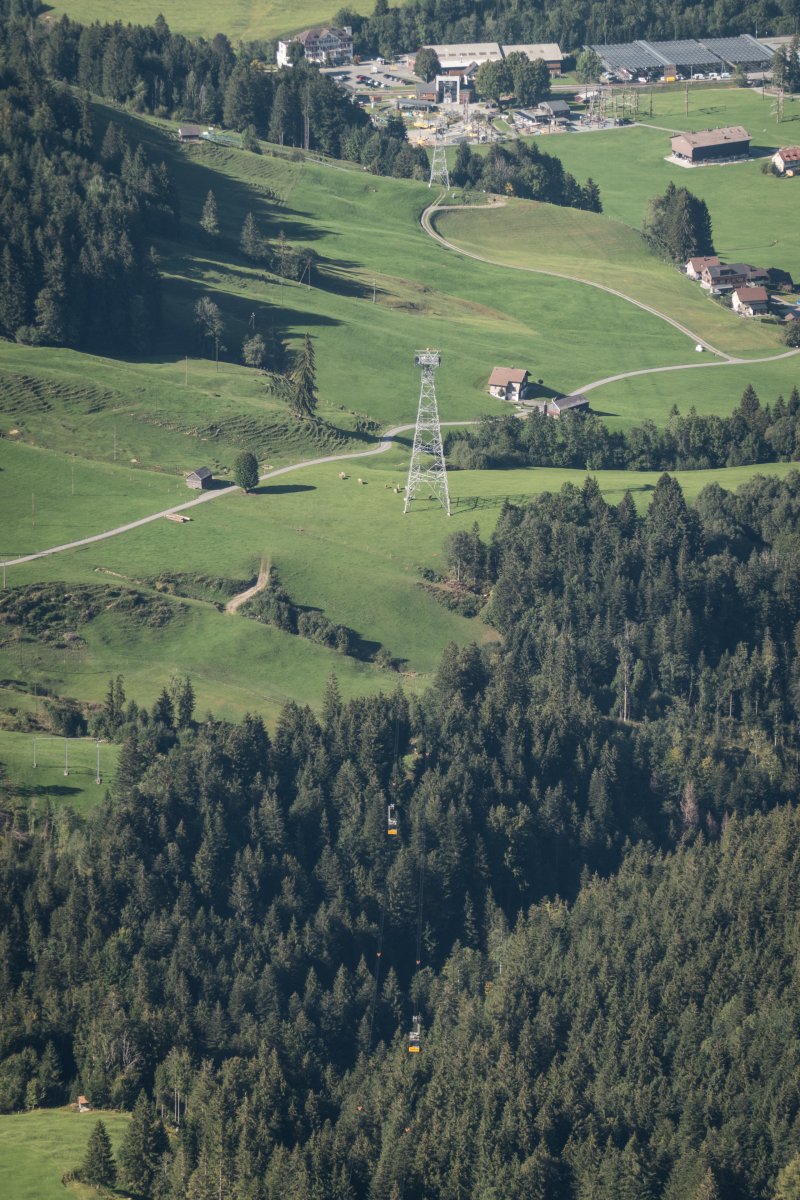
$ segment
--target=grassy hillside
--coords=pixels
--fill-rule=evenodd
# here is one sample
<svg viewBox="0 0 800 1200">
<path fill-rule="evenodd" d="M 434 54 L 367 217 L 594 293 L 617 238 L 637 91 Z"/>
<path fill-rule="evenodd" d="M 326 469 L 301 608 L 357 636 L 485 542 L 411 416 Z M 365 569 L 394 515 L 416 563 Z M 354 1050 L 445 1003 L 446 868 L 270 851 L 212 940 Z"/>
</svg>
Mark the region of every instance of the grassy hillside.
<svg viewBox="0 0 800 1200">
<path fill-rule="evenodd" d="M 331 19 L 336 10 L 323 0 L 302 0 L 294 5 L 282 0 L 273 0 L 260 4 L 255 0 L 231 0 L 222 8 L 207 2 L 191 3 L 187 0 L 131 0 L 125 7 L 124 22 L 135 24 L 151 24 L 161 12 L 171 29 L 189 36 L 211 38 L 219 32 L 225 33 L 232 41 L 276 38 Z M 87 24 L 97 21 L 112 22 L 121 18 L 118 8 L 111 0 L 53 0 L 49 7 L 54 14 L 66 13 L 71 19 Z M 358 1 L 349 7 L 360 13 L 370 12 L 372 5 Z"/>
<path fill-rule="evenodd" d="M 72 1184 L 66 1193 L 61 1181 L 62 1175 L 78 1166 L 84 1155 L 87 1141 L 97 1120 L 102 1118 L 116 1150 L 120 1142 L 129 1118 L 121 1113 L 100 1111 L 83 1115 L 69 1109 L 56 1109 L 0 1116 L 0 1193 L 12 1200 L 63 1200 L 67 1195 L 83 1200 L 98 1195 L 95 1189 Z"/>
<path fill-rule="evenodd" d="M 69 776 L 64 775 L 65 747 L 63 738 L 36 737 L 37 767 L 33 767 L 33 734 L 0 730 L 0 807 L 12 808 L 21 803 L 35 806 L 41 811 L 47 803 L 56 806 L 67 803 L 77 812 L 86 812 L 101 798 L 114 776 L 119 750 L 117 746 L 103 743 L 100 747 L 100 786 L 96 782 L 96 744 L 92 739 L 69 740 L 66 747 Z"/>
<path fill-rule="evenodd" d="M 758 265 L 787 269 L 800 281 L 800 224 L 796 219 L 798 202 L 796 180 L 781 180 L 761 174 L 761 161 L 719 166 L 685 169 L 663 161 L 670 149 L 670 130 L 699 129 L 742 123 L 751 134 L 753 148 L 773 149 L 800 140 L 800 101 L 786 102 L 784 123 L 777 125 L 772 110 L 773 99 L 755 90 L 707 90 L 690 92 L 690 116 L 684 114 L 684 95 L 680 92 L 655 93 L 652 124 L 660 129 L 640 125 L 578 135 L 564 135 L 542 142 L 542 146 L 561 157 L 566 167 L 581 177 L 591 175 L 600 185 L 605 213 L 638 229 L 641 225 L 648 198 L 663 192 L 670 180 L 704 198 L 710 210 L 717 250 L 727 261 L 750 261 Z"/>
<path fill-rule="evenodd" d="M 167 161 L 181 198 L 182 240 L 157 243 L 165 276 L 165 320 L 160 356 L 148 362 L 95 357 L 64 350 L 0 344 L 0 486 L 7 523 L 3 559 L 92 534 L 190 497 L 181 473 L 206 462 L 223 478 L 239 448 L 252 449 L 265 467 L 375 446 L 374 429 L 414 420 L 420 382 L 412 357 L 419 346 L 438 345 L 444 354 L 437 385 L 443 421 L 469 420 L 504 408 L 485 393 L 486 378 L 496 363 L 522 363 L 547 387 L 565 391 L 622 371 L 682 363 L 693 358 L 692 341 L 656 317 L 583 285 L 470 261 L 432 242 L 418 224 L 431 193 L 424 184 L 377 178 L 353 167 L 307 163 L 208 145 L 179 147 L 172 127 L 102 107 L 97 108 L 98 136 L 112 117 L 155 158 Z M 1 676 L 91 701 L 102 697 L 109 674 L 124 673 L 129 695 L 148 705 L 174 674 L 192 674 L 199 711 L 234 717 L 255 709 L 272 721 L 287 698 L 317 706 L 331 670 L 336 672 L 344 696 L 426 683 L 446 643 L 493 637 L 480 621 L 453 614 L 420 586 L 420 567 L 436 568 L 446 533 L 475 521 L 489 535 L 505 497 L 524 498 L 581 475 L 555 471 L 453 473 L 454 515 L 450 522 L 425 502 L 407 517 L 392 486 L 405 481 L 410 443 L 406 437 L 389 453 L 345 465 L 351 478 L 339 481 L 339 463 L 304 469 L 266 484 L 253 496 L 229 495 L 198 507 L 184 527 L 159 520 L 116 538 L 8 570 L 7 588 L 40 584 L 51 598 L 68 586 L 113 588 L 104 607 L 78 626 L 66 648 L 36 629 L 7 636 L 0 647 Z M 504 241 L 514 237 L 517 254 L 568 269 L 579 262 L 601 273 L 605 255 L 620 278 L 655 303 L 667 299 L 680 316 L 684 282 L 644 252 L 619 221 L 515 203 L 499 213 L 455 213 L 479 242 L 491 231 L 492 253 L 505 254 Z M 294 602 L 349 627 L 357 640 L 355 658 L 220 610 L 219 596 L 197 588 L 184 598 L 168 594 L 178 576 L 247 584 L 266 555 Z M 751 378 L 766 400 L 792 384 L 788 367 L 775 365 L 653 376 L 635 387 L 603 390 L 602 408 L 625 423 L 647 415 L 663 423 L 674 400 L 702 411 L 729 411 Z M 256 371 L 238 365 L 240 340 L 252 330 L 276 331 L 292 349 L 310 331 L 316 352 L 320 402 L 318 424 L 296 423 Z M 243 259 L 237 245 L 246 213 L 253 212 L 264 235 L 315 253 L 311 287 L 284 281 Z M 191 308 L 206 293 L 221 306 L 228 352 L 218 367 L 199 357 Z M 645 503 L 654 479 L 618 473 L 598 478 L 612 499 L 630 486 Z M 203 238 L 197 222 L 208 189 L 217 195 L 221 237 Z M 692 294 L 694 312 L 719 334 L 742 327 Z M 403 674 L 379 669 L 372 657 L 383 647 Z M 699 474 L 685 480 L 692 495 L 706 482 Z M 731 487 L 752 472 L 720 474 Z M 632 130 L 630 142 L 653 131 Z M 591 137 L 558 140 L 587 145 Z"/>
<path fill-rule="evenodd" d="M 596 214 L 515 199 L 504 207 L 444 211 L 436 216 L 435 227 L 448 240 L 469 251 L 498 261 L 538 270 L 560 272 L 618 289 L 680 321 L 720 350 L 738 356 L 750 353 L 767 354 L 779 344 L 776 329 L 756 322 L 745 322 L 712 301 L 701 288 L 649 252 L 640 235 L 628 226 Z"/>
</svg>

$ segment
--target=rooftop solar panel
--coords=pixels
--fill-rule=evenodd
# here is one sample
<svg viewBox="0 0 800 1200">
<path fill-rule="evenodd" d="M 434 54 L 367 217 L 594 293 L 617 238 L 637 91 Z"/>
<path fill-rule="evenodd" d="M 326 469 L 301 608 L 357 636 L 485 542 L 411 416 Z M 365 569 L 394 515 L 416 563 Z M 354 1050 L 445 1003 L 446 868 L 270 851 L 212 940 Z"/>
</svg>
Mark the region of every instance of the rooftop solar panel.
<svg viewBox="0 0 800 1200">
<path fill-rule="evenodd" d="M 718 55 L 695 40 L 675 40 L 673 41 L 645 42 L 644 44 L 656 54 L 662 63 L 680 66 L 722 66 L 722 60 Z"/>
<path fill-rule="evenodd" d="M 624 70 L 632 72 L 654 68 L 660 68 L 664 65 L 663 61 L 644 45 L 635 43 L 628 43 L 601 45 L 595 45 L 591 47 L 609 70 Z"/>
<path fill-rule="evenodd" d="M 703 44 L 722 58 L 730 65 L 753 63 L 771 63 L 772 55 L 770 51 L 750 37 L 742 36 L 740 37 L 704 39 Z"/>
</svg>

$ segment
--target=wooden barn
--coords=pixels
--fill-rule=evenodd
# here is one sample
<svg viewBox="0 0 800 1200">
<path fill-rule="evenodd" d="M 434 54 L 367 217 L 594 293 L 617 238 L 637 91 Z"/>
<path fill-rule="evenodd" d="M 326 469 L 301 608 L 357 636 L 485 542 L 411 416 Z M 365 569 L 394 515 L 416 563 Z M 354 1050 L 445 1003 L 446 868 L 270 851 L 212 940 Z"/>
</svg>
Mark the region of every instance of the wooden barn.
<svg viewBox="0 0 800 1200">
<path fill-rule="evenodd" d="M 193 489 L 200 490 L 210 487 L 213 480 L 213 475 L 211 469 L 205 466 L 203 466 L 193 471 L 186 476 L 186 482 L 188 487 Z"/>
</svg>

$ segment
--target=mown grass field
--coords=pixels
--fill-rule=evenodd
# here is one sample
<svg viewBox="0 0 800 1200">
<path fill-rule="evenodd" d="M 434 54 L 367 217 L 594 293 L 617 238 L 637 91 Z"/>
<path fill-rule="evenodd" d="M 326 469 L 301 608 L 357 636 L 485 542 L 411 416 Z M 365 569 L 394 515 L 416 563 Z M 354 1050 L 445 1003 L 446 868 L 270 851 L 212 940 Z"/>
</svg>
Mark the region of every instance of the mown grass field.
<svg viewBox="0 0 800 1200">
<path fill-rule="evenodd" d="M 120 19 L 132 24 L 151 24 L 161 12 L 173 31 L 193 37 L 213 38 L 219 32 L 225 33 L 232 42 L 281 37 L 319 23 L 330 22 L 336 9 L 324 0 L 302 0 L 293 4 L 283 0 L 266 0 L 265 4 L 252 0 L 229 0 L 222 8 L 205 0 L 193 3 L 188 0 L 129 0 L 122 15 L 113 0 L 51 0 L 48 7 L 54 15 L 66 14 L 73 20 L 86 24 L 94 22 L 113 22 Z M 350 9 L 365 14 L 371 11 L 371 5 L 357 0 Z"/>
<path fill-rule="evenodd" d="M 638 232 L 620 222 L 596 214 L 527 201 L 511 200 L 503 208 L 446 210 L 435 216 L 435 228 L 448 240 L 470 252 L 517 267 L 564 273 L 614 288 L 669 315 L 720 350 L 733 355 L 768 354 L 779 345 L 778 331 L 773 327 L 736 318 L 730 311 L 711 301 L 706 293 L 696 284 L 649 252 Z"/>
<path fill-rule="evenodd" d="M 81 1200 L 87 1200 L 98 1195 L 95 1188 L 73 1184 L 66 1191 L 61 1183 L 61 1176 L 79 1166 L 84 1156 L 88 1139 L 98 1119 L 103 1119 L 115 1150 L 119 1146 L 129 1119 L 126 1115 L 109 1111 L 100 1111 L 83 1114 L 64 1108 L 35 1110 L 30 1112 L 0 1116 L 0 1193 L 9 1200 L 63 1200 L 68 1196 Z"/>
<path fill-rule="evenodd" d="M 164 271 L 164 335 L 158 353 L 148 362 L 86 356 L 73 351 L 0 344 L 0 485 L 5 512 L 3 558 L 85 536 L 191 497 L 181 474 L 204 462 L 224 476 L 239 448 L 254 449 L 264 467 L 375 445 L 366 418 L 381 428 L 414 420 L 419 389 L 414 350 L 436 344 L 444 356 L 436 384 L 443 421 L 464 421 L 504 408 L 485 393 L 487 375 L 497 363 L 524 364 L 546 387 L 568 391 L 617 372 L 692 361 L 692 342 L 657 317 L 586 286 L 471 261 L 430 241 L 418 221 L 432 194 L 424 184 L 375 178 L 354 167 L 325 166 L 209 145 L 180 148 L 173 127 L 100 107 L 96 110 L 99 135 L 112 117 L 156 159 L 166 159 L 181 197 L 182 241 L 157 244 Z M 89 701 L 102 699 L 109 675 L 124 674 L 129 697 L 148 705 L 173 675 L 192 675 L 199 712 L 235 718 L 259 710 L 271 723 L 287 698 L 317 706 L 332 670 L 345 696 L 427 684 L 445 644 L 493 637 L 481 623 L 450 612 L 420 586 L 420 567 L 438 567 L 446 533 L 474 522 L 489 536 L 505 498 L 521 499 L 584 477 L 580 472 L 543 471 L 452 473 L 453 518 L 425 504 L 406 517 L 392 485 L 404 482 L 410 445 L 406 436 L 387 454 L 343 464 L 351 479 L 339 481 L 339 463 L 305 469 L 266 483 L 255 496 L 225 495 L 193 510 L 190 525 L 157 521 L 115 538 L 8 570 L 7 587 L 109 583 L 159 600 L 168 617 L 154 624 L 112 602 L 66 647 L 34 637 L 8 637 L 0 649 L 0 676 Z M 557 270 L 581 261 L 600 272 L 604 255 L 615 260 L 614 270 L 658 307 L 660 297 L 679 309 L 682 280 L 639 249 L 614 208 L 612 188 L 608 219 L 520 204 L 486 215 L 499 257 L 511 237 L 522 258 L 542 252 Z M 248 581 L 265 555 L 295 603 L 319 610 L 357 635 L 357 657 L 349 657 L 245 618 L 225 615 L 209 598 L 160 598 L 159 577 L 166 571 Z M 730 411 L 751 379 L 766 400 L 796 378 L 785 363 L 658 375 L 595 392 L 592 405 L 617 421 L 666 420 L 672 403 L 705 411 Z M 277 332 L 292 349 L 310 331 L 317 359 L 321 423 L 315 427 L 293 423 L 260 374 L 237 364 L 240 341 L 252 329 Z M 265 236 L 314 251 L 312 287 L 284 282 L 241 257 L 237 239 L 246 213 L 253 211 Z M 217 369 L 199 356 L 191 319 L 194 301 L 208 293 L 223 312 L 228 353 Z M 614 501 L 628 488 L 645 504 L 656 477 L 611 472 L 597 476 L 604 492 Z M 209 188 L 217 197 L 222 225 L 219 239 L 202 238 L 196 221 Z M 693 310 L 725 337 L 741 323 L 699 300 Z M 383 646 L 403 673 L 381 670 L 370 660 Z M 654 130 L 615 131 L 626 151 Z M 552 148 L 594 146 L 593 136 L 553 139 Z M 712 475 L 730 487 L 757 472 L 757 468 Z M 706 472 L 680 477 L 691 497 L 708 481 Z M 568 164 L 581 176 L 602 177 L 597 169 Z M 484 213 L 454 213 L 456 222 L 477 221 Z"/>
<path fill-rule="evenodd" d="M 57 807 L 66 803 L 78 813 L 88 812 L 102 796 L 113 779 L 119 753 L 119 746 L 104 743 L 100 744 L 100 786 L 96 784 L 97 748 L 93 739 L 70 739 L 65 746 L 63 737 L 36 736 L 37 767 L 33 767 L 34 734 L 0 730 L 0 807 L 13 808 L 22 803 L 41 813 L 47 805 Z M 70 775 L 64 776 L 65 756 Z"/>
<path fill-rule="evenodd" d="M 565 166 L 581 179 L 591 176 L 600 184 L 605 214 L 640 230 L 648 198 L 663 193 L 670 179 L 678 186 L 685 186 L 705 200 L 711 214 L 717 251 L 725 261 L 748 261 L 766 267 L 782 267 L 800 281 L 800 223 L 798 219 L 798 180 L 782 180 L 761 174 L 762 160 L 726 165 L 687 169 L 663 161 L 670 150 L 670 130 L 694 130 L 742 123 L 751 134 L 753 150 L 770 150 L 800 141 L 800 99 L 786 102 L 784 123 L 777 125 L 772 111 L 773 99 L 754 89 L 706 89 L 690 92 L 689 117 L 684 114 L 683 92 L 654 93 L 652 118 L 640 116 L 640 125 L 539 140 L 543 149 L 560 156 Z"/>
</svg>

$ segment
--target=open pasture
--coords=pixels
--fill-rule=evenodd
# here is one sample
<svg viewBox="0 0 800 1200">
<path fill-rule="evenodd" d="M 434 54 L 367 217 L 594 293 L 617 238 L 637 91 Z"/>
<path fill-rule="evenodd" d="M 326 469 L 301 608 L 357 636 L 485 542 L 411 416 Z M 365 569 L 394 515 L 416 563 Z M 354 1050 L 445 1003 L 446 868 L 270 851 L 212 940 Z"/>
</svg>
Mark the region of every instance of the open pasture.
<svg viewBox="0 0 800 1200">
<path fill-rule="evenodd" d="M 424 184 L 377 178 L 357 169 L 250 154 L 212 145 L 180 147 L 166 124 L 138 119 L 104 106 L 97 111 L 99 132 L 112 117 L 170 166 L 184 213 L 181 241 L 158 243 L 165 277 L 163 346 L 154 361 L 124 361 L 53 349 L 0 345 L 0 396 L 4 431 L 20 430 L 3 448 L 1 480 L 12 516 L 9 547 L 23 551 L 93 533 L 191 497 L 180 475 L 204 462 L 223 475 L 239 448 L 253 449 L 264 467 L 376 446 L 375 430 L 414 421 L 419 389 L 414 350 L 436 344 L 444 356 L 436 384 L 443 421 L 463 421 L 506 409 L 484 391 L 492 366 L 524 364 L 545 387 L 566 392 L 617 372 L 684 363 L 695 355 L 690 339 L 652 314 L 584 285 L 472 261 L 431 241 L 418 222 L 432 194 Z M 79 629 L 79 640 L 67 647 L 35 637 L 7 639 L 0 653 L 1 675 L 89 701 L 102 698 L 110 674 L 124 673 L 128 695 L 148 705 L 173 675 L 192 675 L 199 712 L 237 718 L 250 709 L 273 721 L 287 698 L 317 706 L 332 670 L 345 697 L 402 685 L 414 690 L 426 685 L 446 644 L 494 637 L 481 622 L 451 612 L 421 587 L 420 568 L 439 568 L 445 534 L 476 521 L 488 537 L 507 496 L 516 501 L 585 477 L 572 471 L 453 472 L 454 517 L 424 503 L 405 518 L 394 485 L 405 482 L 411 438 L 404 436 L 388 454 L 306 468 L 262 484 L 255 495 L 231 494 L 197 507 L 184 527 L 161 520 L 90 546 L 10 569 L 8 585 L 107 585 L 122 593 Z M 510 238 L 524 261 L 541 253 L 555 270 L 602 270 L 604 258 L 613 260 L 617 278 L 659 309 L 670 306 L 687 325 L 702 314 L 710 340 L 741 326 L 703 300 L 681 311 L 682 279 L 646 254 L 622 220 L 514 203 L 496 212 L 458 212 L 441 219 L 492 230 L 490 251 L 500 259 Z M 356 638 L 354 658 L 221 609 L 210 595 L 170 596 L 161 575 L 211 575 L 223 581 L 252 579 L 264 555 L 294 602 L 349 628 Z M 751 379 L 766 401 L 775 395 L 759 386 L 759 370 L 787 392 L 793 378 L 786 366 L 768 365 L 646 377 L 640 386 L 601 389 L 592 404 L 620 422 L 666 418 L 673 400 L 686 409 L 687 383 L 698 411 L 730 411 Z M 276 332 L 292 349 L 310 331 L 316 352 L 320 423 L 295 423 L 260 373 L 237 364 L 240 341 L 251 329 Z M 238 230 L 249 211 L 272 244 L 282 231 L 291 245 L 313 253 L 311 286 L 285 281 L 242 258 Z M 200 358 L 190 314 L 198 296 L 210 294 L 222 310 L 229 350 L 218 366 Z M 620 472 L 599 474 L 600 487 L 615 501 L 629 487 L 643 504 L 657 478 Z M 196 224 L 208 189 L 217 195 L 222 234 L 211 242 Z M 753 468 L 713 474 L 728 487 L 759 471 Z M 377 668 L 372 656 L 383 647 L 403 674 Z M 553 149 L 594 144 L 594 135 L 553 140 Z M 709 480 L 699 473 L 680 477 L 692 496 Z M 614 131 L 627 147 L 654 130 Z M 753 325 L 748 353 L 763 350 Z M 138 608 L 123 602 L 129 591 L 144 598 Z M 581 178 L 600 171 L 569 164 Z"/>
<path fill-rule="evenodd" d="M 39 1109 L 28 1112 L 0 1116 L 0 1193 L 11 1200 L 61 1200 L 68 1196 L 81 1200 L 98 1196 L 97 1189 L 72 1183 L 66 1192 L 61 1182 L 61 1176 L 80 1165 L 85 1153 L 87 1141 L 98 1119 L 102 1119 L 110 1136 L 114 1150 L 118 1148 L 129 1120 L 127 1114 L 105 1111 L 78 1114 L 75 1110 L 63 1109 Z"/>
<path fill-rule="evenodd" d="M 777 329 L 752 321 L 747 323 L 713 301 L 700 287 L 651 253 L 638 233 L 630 227 L 601 215 L 517 199 L 494 209 L 465 208 L 445 210 L 435 216 L 435 228 L 448 240 L 467 251 L 518 267 L 568 274 L 619 290 L 667 314 L 722 351 L 737 356 L 748 354 L 764 355 L 776 350 L 779 344 Z M 595 298 L 598 309 L 603 310 L 606 298 L 599 293 Z M 693 347 L 686 341 L 687 358 Z"/>
<path fill-rule="evenodd" d="M 0 808 L 13 808 L 22 804 L 41 814 L 48 805 L 55 808 L 66 803 L 78 813 L 88 812 L 104 794 L 113 779 L 119 754 L 119 746 L 102 742 L 99 747 L 100 785 L 96 783 L 97 745 L 93 739 L 67 739 L 62 737 L 0 730 Z M 36 767 L 32 766 L 34 749 L 36 753 Z M 65 761 L 69 774 L 65 775 Z"/>
<path fill-rule="evenodd" d="M 664 161 L 670 150 L 670 132 L 743 124 L 751 134 L 753 150 L 771 150 L 800 141 L 800 99 L 786 104 L 784 123 L 777 125 L 772 109 L 773 99 L 756 89 L 691 90 L 689 116 L 685 117 L 683 92 L 654 93 L 652 118 L 641 116 L 637 126 L 541 139 L 541 148 L 558 156 L 581 181 L 590 175 L 600 186 L 605 214 L 640 230 L 648 199 L 663 193 L 670 180 L 702 197 L 709 207 L 717 250 L 725 261 L 748 261 L 764 267 L 782 267 L 800 281 L 800 230 L 797 180 L 782 180 L 761 173 L 762 160 L 687 169 Z"/>
<path fill-rule="evenodd" d="M 185 0 L 129 0 L 125 7 L 124 20 L 132 24 L 152 24 L 161 13 L 173 31 L 187 36 L 211 39 L 218 33 L 225 33 L 234 45 L 237 41 L 268 40 L 331 20 L 333 9 L 323 0 L 302 0 L 293 4 L 283 0 L 267 0 L 266 4 L 253 0 L 230 0 L 223 8 L 206 0 L 195 3 Z M 52 0 L 47 9 L 55 15 L 65 15 L 86 25 L 96 21 L 112 23 L 120 18 L 119 7 L 111 0 Z M 371 11 L 371 5 L 359 0 L 349 7 L 354 11 L 365 14 Z"/>
<path fill-rule="evenodd" d="M 37 581 L 97 582 L 113 571 L 116 583 L 156 594 L 158 564 L 177 573 L 213 569 L 222 576 L 242 578 L 253 574 L 261 554 L 267 556 L 293 600 L 353 629 L 359 635 L 358 652 L 367 657 L 383 644 L 400 664 L 401 676 L 237 615 L 229 616 L 207 601 L 170 598 L 171 618 L 154 628 L 112 607 L 80 630 L 86 646 L 71 656 L 40 643 L 7 645 L 0 654 L 3 675 L 47 682 L 48 687 L 88 700 L 101 698 L 109 676 L 123 670 L 129 696 L 148 704 L 174 674 L 190 673 L 197 693 L 197 712 L 232 717 L 259 710 L 272 724 L 286 699 L 319 706 L 330 672 L 335 672 L 344 696 L 404 686 L 415 690 L 426 685 L 446 642 L 482 641 L 493 636 L 477 617 L 469 620 L 449 611 L 421 587 L 420 567 L 440 570 L 445 534 L 477 523 L 484 537 L 490 536 L 506 498 L 518 503 L 570 481 L 581 486 L 584 471 L 542 470 L 451 472 L 452 519 L 427 502 L 403 517 L 402 500 L 389 486 L 402 476 L 404 453 L 393 452 L 357 466 L 367 485 L 359 488 L 353 472 L 345 482 L 338 478 L 337 464 L 300 471 L 262 488 L 254 497 L 232 496 L 202 507 L 193 525 L 168 529 L 166 521 L 67 555 L 15 568 L 14 583 Z M 597 472 L 599 487 L 615 504 L 629 488 L 639 504 L 646 505 L 659 475 L 623 472 Z M 766 467 L 678 474 L 691 499 L 712 479 L 732 488 L 757 473 L 784 474 L 792 468 L 790 463 Z"/>
</svg>

